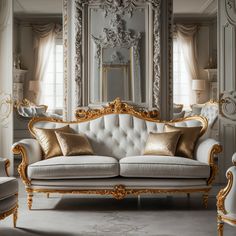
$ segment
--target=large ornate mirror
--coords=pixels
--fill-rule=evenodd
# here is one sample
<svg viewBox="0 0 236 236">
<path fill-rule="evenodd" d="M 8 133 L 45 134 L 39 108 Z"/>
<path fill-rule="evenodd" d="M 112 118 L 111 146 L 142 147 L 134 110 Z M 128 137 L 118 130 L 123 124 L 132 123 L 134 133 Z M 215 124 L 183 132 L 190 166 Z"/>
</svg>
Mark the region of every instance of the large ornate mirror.
<svg viewBox="0 0 236 236">
<path fill-rule="evenodd" d="M 90 43 L 89 66 L 89 78 L 91 78 L 89 86 L 89 103 L 106 102 L 113 101 L 116 97 L 120 97 L 123 100 L 139 103 L 146 103 L 146 85 L 145 81 L 146 67 L 144 58 L 145 52 L 145 37 L 142 41 L 142 35 L 145 35 L 145 15 L 143 11 L 130 15 L 128 19 L 124 20 L 118 13 L 110 14 L 110 17 L 105 17 L 104 24 L 100 26 L 100 30 L 97 30 L 97 20 L 101 20 L 104 16 L 103 10 L 101 8 L 100 12 L 97 10 L 91 13 L 91 30 L 89 39 Z M 127 30 L 128 20 L 132 30 Z M 104 26 L 107 22 L 108 27 Z M 101 35 L 98 34 L 102 31 Z"/>
<path fill-rule="evenodd" d="M 68 48 L 67 55 L 74 55 L 76 59 L 72 61 L 71 69 L 74 69 L 72 86 L 66 77 L 65 87 L 68 87 L 67 92 L 71 89 L 75 89 L 76 101 L 72 105 L 68 103 L 68 106 L 74 107 L 107 102 L 111 101 L 116 97 L 120 97 L 121 99 L 148 107 L 153 107 L 160 108 L 161 100 L 161 62 L 162 58 L 161 39 L 161 29 L 160 18 L 171 15 L 171 1 L 133 0 L 88 0 L 90 1 L 76 0 L 72 1 L 64 0 L 65 20 L 67 16 L 72 15 L 72 20 L 68 22 L 65 21 L 65 25 L 76 24 L 69 29 L 73 32 L 75 47 Z M 167 7 L 168 3 L 169 11 L 161 16 L 160 12 L 162 8 Z M 165 47 L 168 49 L 163 54 L 171 54 L 171 48 Z M 165 23 L 171 26 L 171 16 Z M 66 69 L 71 67 L 67 61 L 65 65 Z M 167 32 L 170 33 L 170 27 L 168 28 Z M 169 81 L 165 79 L 165 84 Z M 162 57 L 169 60 L 168 57 Z M 163 67 L 167 66 L 167 62 Z"/>
</svg>

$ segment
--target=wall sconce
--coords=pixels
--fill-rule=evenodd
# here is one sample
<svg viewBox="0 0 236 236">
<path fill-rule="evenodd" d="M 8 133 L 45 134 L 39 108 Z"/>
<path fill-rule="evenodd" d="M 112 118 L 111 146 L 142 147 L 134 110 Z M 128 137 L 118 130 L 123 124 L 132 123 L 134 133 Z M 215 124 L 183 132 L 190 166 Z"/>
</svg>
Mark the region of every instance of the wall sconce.
<svg viewBox="0 0 236 236">
<path fill-rule="evenodd" d="M 200 103 L 200 96 L 203 90 L 204 92 L 205 88 L 205 80 L 200 80 L 201 79 L 197 80 L 192 80 L 192 90 L 196 92 L 196 103 Z"/>
</svg>

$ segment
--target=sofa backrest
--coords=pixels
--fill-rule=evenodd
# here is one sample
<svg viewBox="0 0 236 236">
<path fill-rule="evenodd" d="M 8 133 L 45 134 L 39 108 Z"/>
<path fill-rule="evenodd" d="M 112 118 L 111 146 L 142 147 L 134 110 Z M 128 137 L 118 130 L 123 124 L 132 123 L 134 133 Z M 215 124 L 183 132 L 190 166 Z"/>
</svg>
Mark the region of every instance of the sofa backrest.
<svg viewBox="0 0 236 236">
<path fill-rule="evenodd" d="M 70 122 L 64 122 L 46 118 L 35 118 L 30 121 L 29 128 L 32 134 L 34 134 L 33 127 L 48 128 L 57 128 L 69 124 L 76 132 L 85 134 L 88 138 L 96 154 L 99 155 L 112 156 L 120 159 L 127 156 L 139 155 L 143 152 L 149 132 L 163 132 L 165 123 L 169 123 L 176 126 L 186 127 L 195 126 L 202 126 L 201 136 L 207 128 L 207 122 L 205 118 L 199 117 L 191 117 L 169 122 L 160 121 L 146 117 L 143 114 L 138 117 L 138 113 L 134 114 L 129 111 L 125 113 L 116 111 L 114 114 L 101 114 L 101 117 L 96 116 L 91 118 Z"/>
</svg>

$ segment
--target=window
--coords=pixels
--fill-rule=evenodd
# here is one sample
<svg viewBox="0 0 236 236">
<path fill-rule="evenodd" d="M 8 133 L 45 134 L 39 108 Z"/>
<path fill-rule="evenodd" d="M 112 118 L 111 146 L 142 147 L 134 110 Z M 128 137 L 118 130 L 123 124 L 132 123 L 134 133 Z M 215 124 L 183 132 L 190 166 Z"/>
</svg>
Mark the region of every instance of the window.
<svg viewBox="0 0 236 236">
<path fill-rule="evenodd" d="M 43 82 L 43 86 L 44 103 L 48 105 L 48 110 L 62 109 L 63 107 L 63 49 L 62 40 L 60 39 L 56 39 L 54 46 L 50 52 L 49 59 L 47 65 Z"/>
<path fill-rule="evenodd" d="M 183 104 L 185 108 L 189 108 L 190 104 L 190 100 L 191 92 L 190 87 L 191 89 L 190 79 L 190 75 L 187 70 L 185 62 L 181 48 L 181 46 L 176 38 L 174 38 L 173 45 L 173 99 L 174 103 L 179 104 Z"/>
</svg>

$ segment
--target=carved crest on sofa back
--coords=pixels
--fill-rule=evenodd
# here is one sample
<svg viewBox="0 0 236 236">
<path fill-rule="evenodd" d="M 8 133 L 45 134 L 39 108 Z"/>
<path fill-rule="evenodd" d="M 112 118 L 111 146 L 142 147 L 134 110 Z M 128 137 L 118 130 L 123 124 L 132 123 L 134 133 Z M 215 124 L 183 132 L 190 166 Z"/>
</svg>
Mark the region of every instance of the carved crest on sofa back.
<svg viewBox="0 0 236 236">
<path fill-rule="evenodd" d="M 150 110 L 143 108 L 136 108 L 133 106 L 125 102 L 122 102 L 120 98 L 116 98 L 114 101 L 110 102 L 107 106 L 103 106 L 101 109 L 77 109 L 75 113 L 75 116 L 78 121 L 82 121 L 86 120 L 93 119 L 109 114 L 130 114 L 140 118 L 152 121 L 157 121 L 159 118 L 159 113 L 157 109 Z"/>
</svg>

